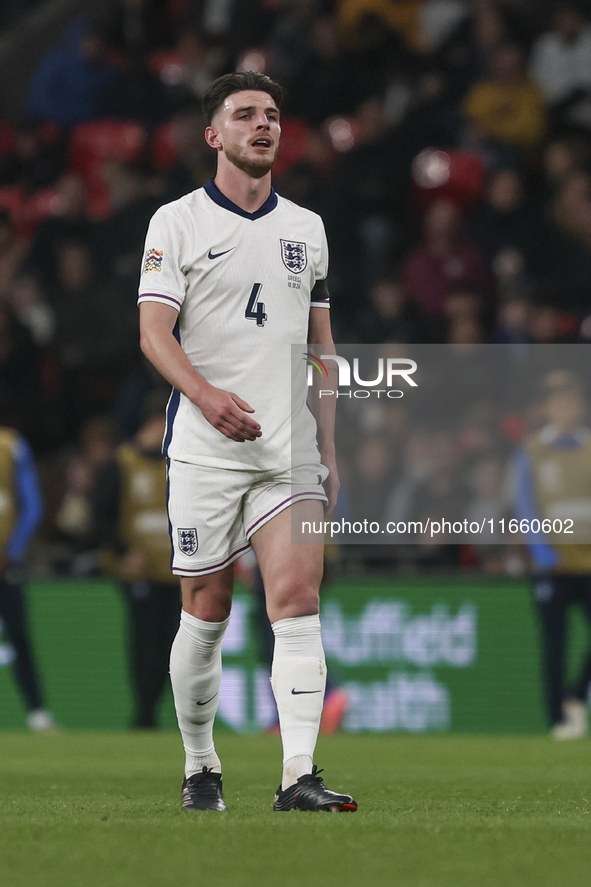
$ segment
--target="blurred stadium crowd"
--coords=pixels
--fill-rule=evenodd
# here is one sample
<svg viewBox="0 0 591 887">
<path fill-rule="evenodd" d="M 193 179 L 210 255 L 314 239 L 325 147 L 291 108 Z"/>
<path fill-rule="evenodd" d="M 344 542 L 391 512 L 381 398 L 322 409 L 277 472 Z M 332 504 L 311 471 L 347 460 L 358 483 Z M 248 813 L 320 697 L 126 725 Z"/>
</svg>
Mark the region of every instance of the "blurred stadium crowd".
<svg viewBox="0 0 591 887">
<path fill-rule="evenodd" d="M 144 361 L 138 348 L 136 290 L 146 227 L 156 207 L 202 185 L 214 171 L 215 158 L 204 143 L 200 98 L 215 76 L 235 69 L 264 71 L 287 88 L 281 149 L 274 182 L 279 193 L 322 214 L 331 247 L 330 285 L 336 340 L 342 343 L 582 343 L 591 337 L 591 2 L 539 0 L 109 0 L 95 14 L 72 18 L 59 45 L 49 46 L 32 77 L 21 119 L 0 122 L 0 423 L 19 429 L 31 442 L 41 467 L 47 511 L 42 531 L 47 571 L 84 573 L 93 571 L 91 499 L 95 478 L 120 442 L 132 438 L 155 405 L 165 402 L 167 388 Z M 514 443 L 530 427 L 491 415 L 483 406 L 465 432 L 433 441 L 435 461 L 453 462 L 469 437 Z M 386 433 L 362 462 L 373 475 L 362 483 L 399 484 L 405 464 L 382 451 Z M 483 463 L 475 484 L 499 490 L 499 448 L 479 443 Z M 9 3 L 0 17 L 1 35 L 8 39 L 18 15 Z M 401 454 L 411 446 L 398 429 L 391 430 Z M 490 570 L 505 566 L 488 552 Z M 465 565 L 479 564 L 478 556 L 468 553 Z"/>
</svg>

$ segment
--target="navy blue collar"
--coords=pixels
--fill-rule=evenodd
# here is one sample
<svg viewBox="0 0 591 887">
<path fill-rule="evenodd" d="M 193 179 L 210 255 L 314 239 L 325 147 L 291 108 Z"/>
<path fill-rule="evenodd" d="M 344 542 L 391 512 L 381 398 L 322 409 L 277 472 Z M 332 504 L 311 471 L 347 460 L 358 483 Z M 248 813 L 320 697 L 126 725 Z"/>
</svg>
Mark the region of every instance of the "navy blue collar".
<svg viewBox="0 0 591 887">
<path fill-rule="evenodd" d="M 278 202 L 278 198 L 276 192 L 271 187 L 271 193 L 263 205 L 254 213 L 247 212 L 232 201 L 222 193 L 216 185 L 212 176 L 204 185 L 204 189 L 210 198 L 218 205 L 244 218 L 254 221 L 264 216 L 274 210 Z"/>
</svg>

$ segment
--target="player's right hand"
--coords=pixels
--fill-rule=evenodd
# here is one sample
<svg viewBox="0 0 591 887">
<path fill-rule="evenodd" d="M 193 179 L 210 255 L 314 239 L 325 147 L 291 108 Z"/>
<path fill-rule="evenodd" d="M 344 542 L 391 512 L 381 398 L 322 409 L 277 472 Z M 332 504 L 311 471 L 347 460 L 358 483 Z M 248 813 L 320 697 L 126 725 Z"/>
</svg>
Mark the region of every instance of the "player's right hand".
<svg viewBox="0 0 591 887">
<path fill-rule="evenodd" d="M 210 386 L 200 397 L 197 405 L 209 423 L 226 437 L 237 442 L 254 441 L 262 435 L 260 424 L 246 413 L 254 413 L 254 409 L 236 394 L 219 389 Z"/>
</svg>

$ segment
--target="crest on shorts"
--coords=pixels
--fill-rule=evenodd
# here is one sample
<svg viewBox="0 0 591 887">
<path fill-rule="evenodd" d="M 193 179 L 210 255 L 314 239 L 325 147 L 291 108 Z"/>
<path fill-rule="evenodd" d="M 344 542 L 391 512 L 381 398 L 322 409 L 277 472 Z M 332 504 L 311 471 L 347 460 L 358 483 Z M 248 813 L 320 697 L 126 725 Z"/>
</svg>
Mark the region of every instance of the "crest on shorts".
<svg viewBox="0 0 591 887">
<path fill-rule="evenodd" d="M 163 259 L 163 252 L 155 249 L 148 249 L 146 255 L 143 273 L 153 271 L 160 272 Z"/>
<path fill-rule="evenodd" d="M 198 537 L 196 528 L 179 528 L 178 532 L 179 548 L 182 553 L 188 556 L 194 555 L 198 549 Z"/>
<path fill-rule="evenodd" d="M 294 242 L 281 239 L 282 255 L 283 262 L 289 271 L 295 274 L 303 272 L 307 265 L 307 257 L 306 244 L 302 242 Z"/>
</svg>

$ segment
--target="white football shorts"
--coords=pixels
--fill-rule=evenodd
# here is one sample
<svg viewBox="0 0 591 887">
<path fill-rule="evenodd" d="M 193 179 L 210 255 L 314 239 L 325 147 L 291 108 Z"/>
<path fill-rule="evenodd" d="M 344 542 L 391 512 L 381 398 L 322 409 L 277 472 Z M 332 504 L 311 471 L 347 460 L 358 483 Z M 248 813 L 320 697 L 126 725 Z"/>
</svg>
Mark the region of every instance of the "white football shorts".
<svg viewBox="0 0 591 887">
<path fill-rule="evenodd" d="M 169 459 L 168 468 L 168 510 L 173 550 L 172 573 L 182 576 L 198 576 L 221 570 L 250 549 L 250 537 L 272 518 L 299 500 L 317 500 L 327 504 L 327 498 L 322 485 L 329 472 L 322 464 L 316 463 L 281 472 L 268 472 L 214 468 Z"/>
</svg>

